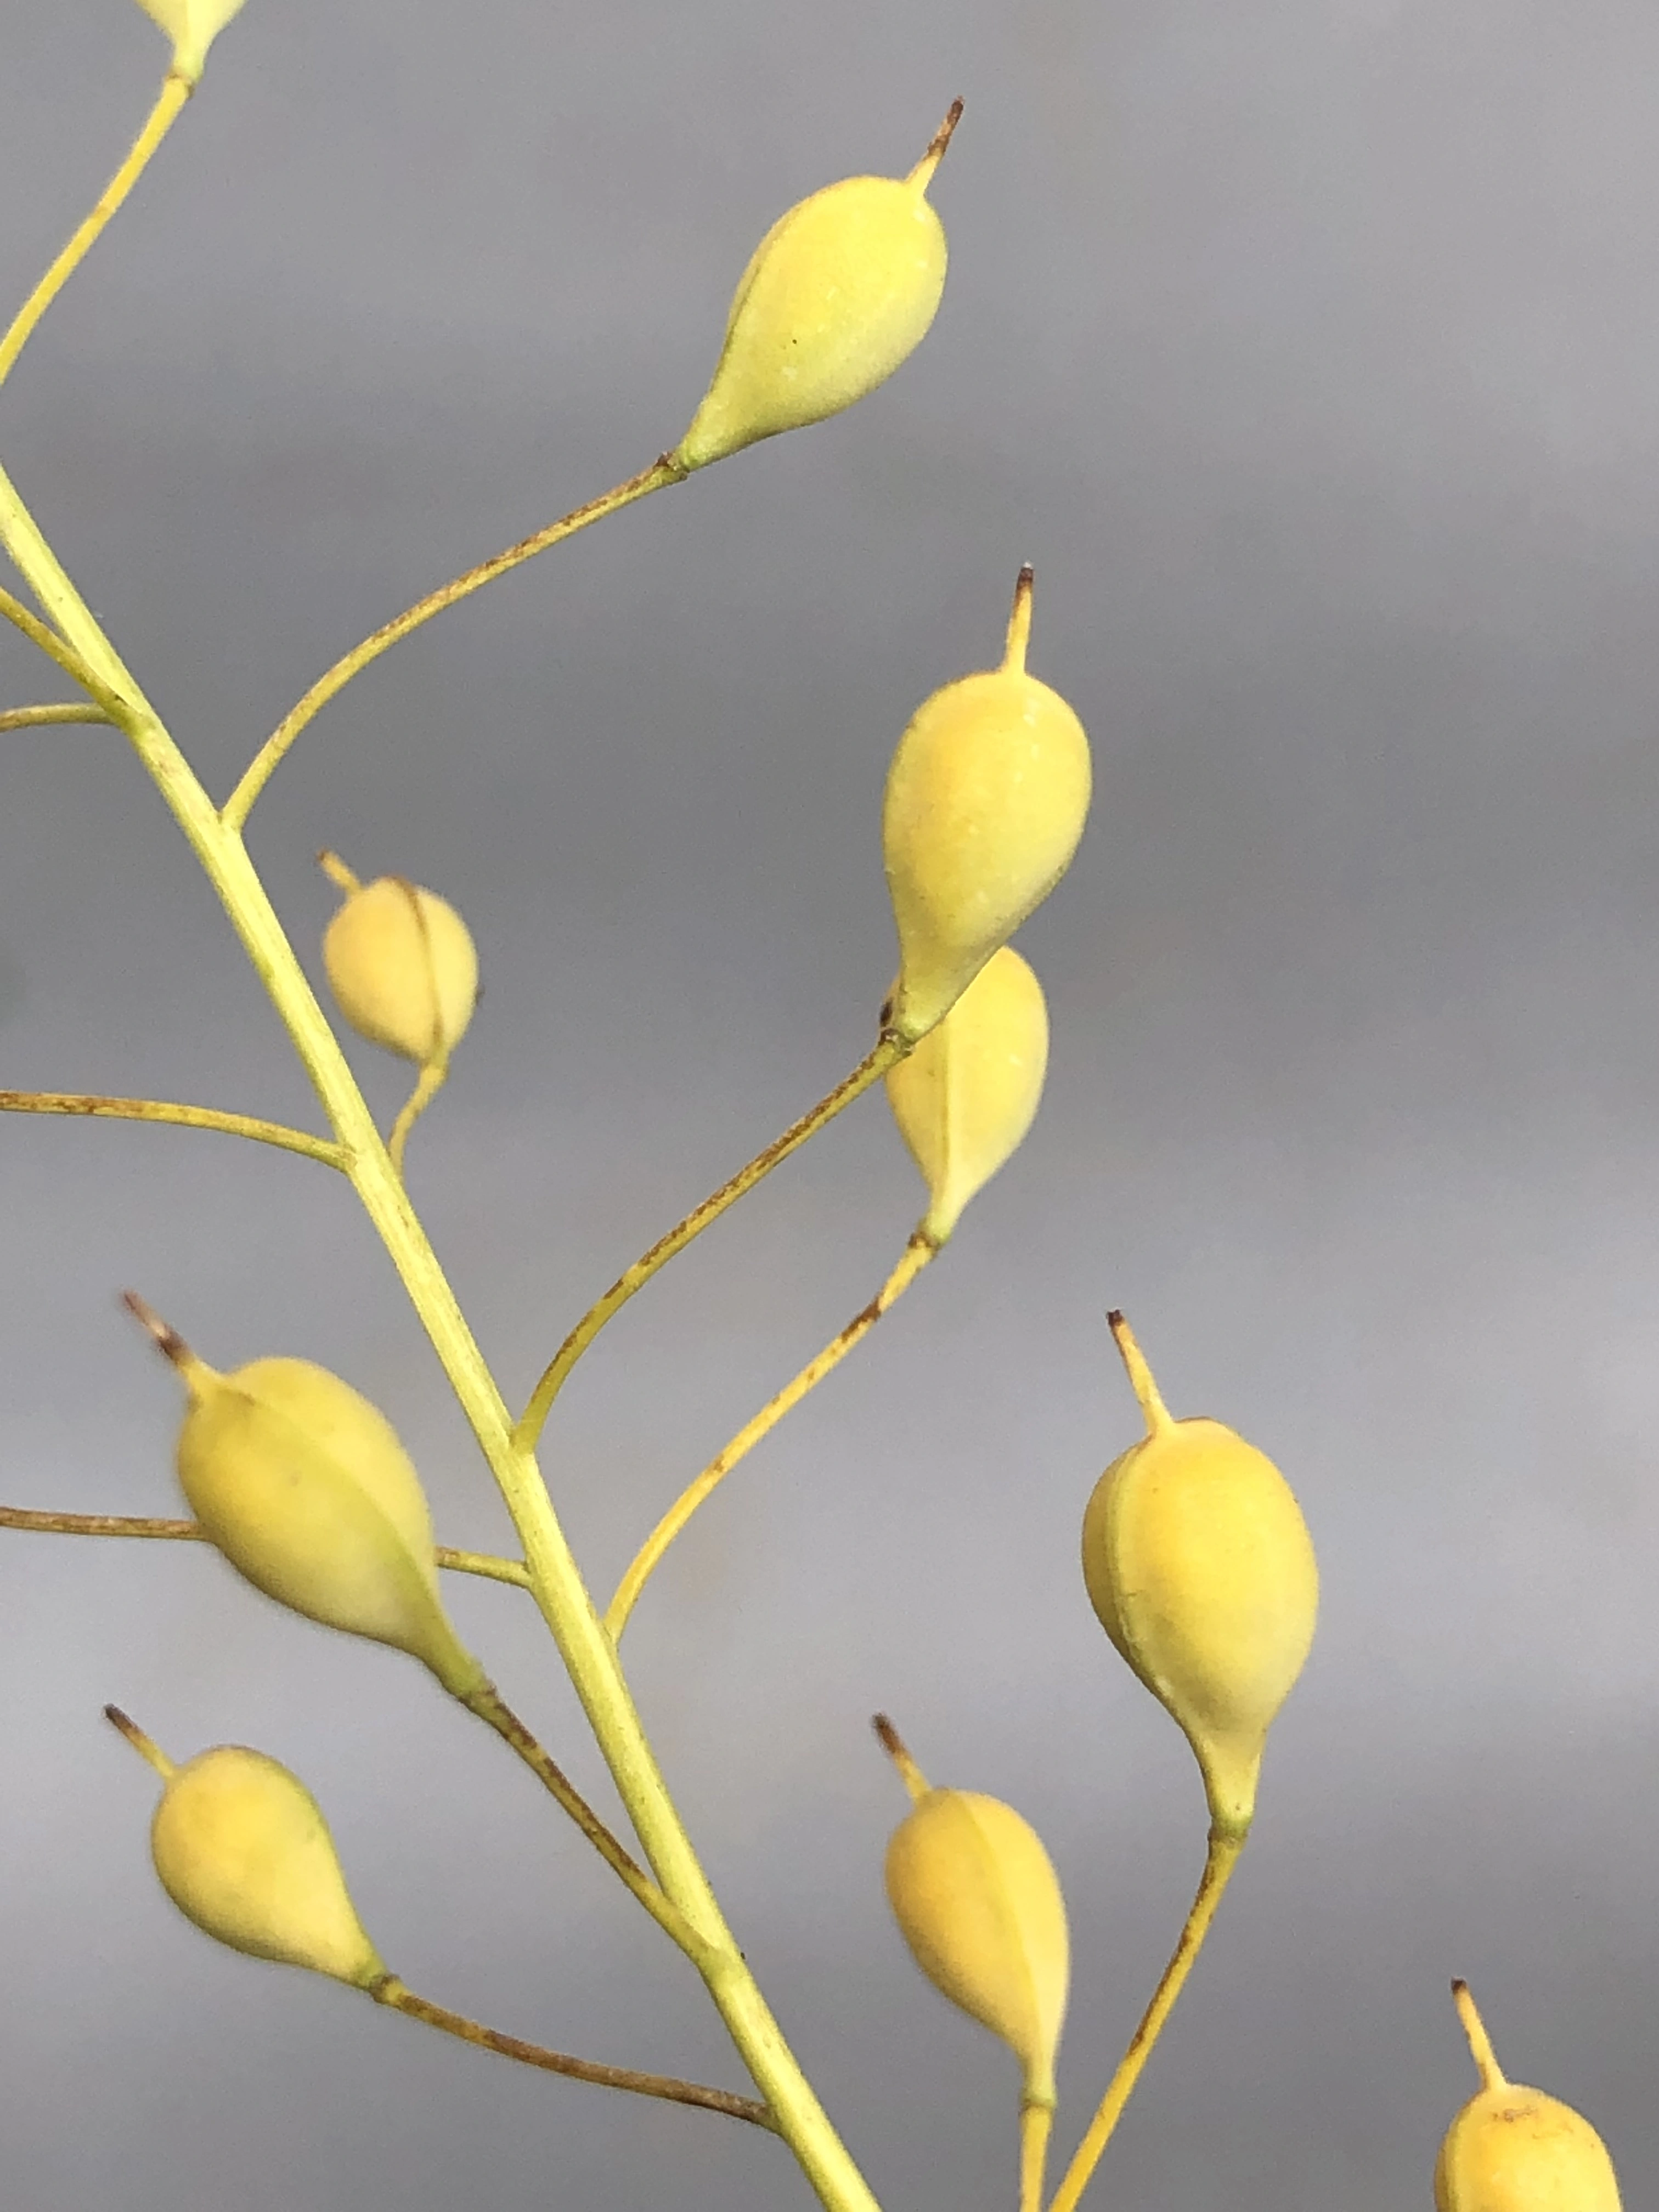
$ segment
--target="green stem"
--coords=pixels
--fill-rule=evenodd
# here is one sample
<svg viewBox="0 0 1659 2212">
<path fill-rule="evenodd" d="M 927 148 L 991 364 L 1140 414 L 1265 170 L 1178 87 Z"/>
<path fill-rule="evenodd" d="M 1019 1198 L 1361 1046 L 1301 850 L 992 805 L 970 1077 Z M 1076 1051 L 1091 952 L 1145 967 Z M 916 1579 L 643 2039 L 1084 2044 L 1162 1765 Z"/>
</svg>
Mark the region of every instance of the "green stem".
<svg viewBox="0 0 1659 2212">
<path fill-rule="evenodd" d="M 101 684 L 81 657 L 71 650 L 54 630 L 3 588 L 0 586 L 0 613 L 88 692 L 104 713 L 105 720 L 119 720 L 123 702 Z"/>
<path fill-rule="evenodd" d="M 25 1532 L 100 1537 L 211 1543 L 206 1531 L 194 1521 L 174 1517 L 93 1514 L 0 1506 L 0 1526 Z M 437 1545 L 434 1548 L 435 1564 L 447 1571 L 464 1572 L 522 1589 L 529 1588 L 528 1571 L 520 1561 Z"/>
<path fill-rule="evenodd" d="M 108 724 L 112 719 L 105 710 L 89 702 L 70 702 L 36 705 L 0 711 L 0 732 L 34 726 L 84 724 Z"/>
<path fill-rule="evenodd" d="M 912 1048 L 912 1042 L 884 1029 L 875 1047 L 836 1088 L 641 1255 L 592 1306 L 568 1336 L 538 1383 L 512 1434 L 515 1449 L 533 1451 L 552 1406 L 579 1359 L 617 1312 L 665 1265 L 726 1211 L 884 1075 Z"/>
<path fill-rule="evenodd" d="M 312 686 L 261 747 L 223 807 L 222 817 L 228 827 L 240 831 L 258 795 L 300 733 L 321 709 L 365 666 L 422 624 L 504 573 L 582 529 L 659 489 L 684 481 L 689 471 L 671 455 L 664 454 L 651 467 L 437 588 L 354 647 Z"/>
<path fill-rule="evenodd" d="M 107 1118 L 170 1124 L 239 1135 L 306 1157 L 344 1171 L 348 1163 L 343 1148 L 336 1142 L 261 1119 L 185 1103 L 89 1094 L 0 1091 L 0 1111 L 90 1118 Z"/>
<path fill-rule="evenodd" d="M 776 2134 L 777 2125 L 766 2107 L 750 2099 L 674 2078 L 613 2067 L 571 2057 L 499 2032 L 413 1993 L 397 1977 L 389 1975 L 368 1990 L 376 2002 L 489 2052 L 570 2078 L 724 2113 Z"/>
<path fill-rule="evenodd" d="M 522 1546 L 532 1589 L 651 1868 L 671 1900 L 708 1948 L 698 1971 L 766 2103 L 827 2212 L 878 2212 L 876 2201 L 787 2046 L 724 1919 L 652 1752 L 611 1642 L 599 1620 L 531 1451 L 515 1441 L 510 1415 L 393 1166 L 341 1049 L 302 970 L 236 830 L 223 820 L 0 470 L 0 538 L 68 641 L 125 702 L 122 725 L 218 894 L 349 1158 L 351 1182 L 395 1267 L 500 1488 Z M 866 1065 L 870 1082 L 904 1048 L 885 1042 Z"/>
</svg>

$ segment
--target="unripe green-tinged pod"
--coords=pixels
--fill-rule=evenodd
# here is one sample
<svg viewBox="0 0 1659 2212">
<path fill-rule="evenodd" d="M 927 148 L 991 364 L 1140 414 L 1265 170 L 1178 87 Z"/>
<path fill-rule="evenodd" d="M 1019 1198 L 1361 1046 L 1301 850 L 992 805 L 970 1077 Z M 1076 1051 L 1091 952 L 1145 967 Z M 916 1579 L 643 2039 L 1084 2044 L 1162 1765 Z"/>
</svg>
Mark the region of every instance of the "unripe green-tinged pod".
<svg viewBox="0 0 1659 2212">
<path fill-rule="evenodd" d="M 1083 1571 L 1092 1606 L 1115 1648 L 1184 1730 L 1200 1762 L 1215 1831 L 1241 1838 L 1250 1825 L 1266 1731 L 1300 1673 L 1313 1638 L 1319 1583 L 1312 1542 L 1294 1495 L 1274 1464 L 1228 1427 L 1210 1419 L 1172 1419 L 1123 1317 L 1114 1312 L 1109 1322 L 1147 1421 L 1147 1437 L 1109 1467 L 1092 1494 L 1084 1518 Z"/>
<path fill-rule="evenodd" d="M 273 1599 L 319 1622 L 401 1649 L 422 1661 L 452 1693 L 464 1699 L 485 1685 L 484 1671 L 456 1637 L 441 1601 L 430 1513 L 416 1470 L 386 1418 L 340 1378 L 307 1361 L 283 1358 L 256 1360 L 225 1376 L 210 1368 L 140 1300 L 128 1293 L 128 1302 L 179 1372 L 190 1400 L 177 1444 L 177 1468 L 185 1498 L 211 1541 L 246 1578 Z"/>
<path fill-rule="evenodd" d="M 1466 1984 L 1453 1982 L 1454 1997 L 1481 2077 L 1482 2087 L 1456 2114 L 1440 2147 L 1433 2178 L 1437 2212 L 1620 2212 L 1620 2195 L 1610 2156 L 1595 2130 L 1572 2108 L 1536 2089 L 1510 2083 L 1501 2071 Z"/>
<path fill-rule="evenodd" d="M 925 193 L 961 112 L 957 101 L 920 164 L 903 179 L 860 176 L 825 187 L 791 209 L 768 232 L 745 269 L 733 297 L 720 357 L 707 393 L 673 457 L 686 471 L 696 470 L 770 435 L 817 422 L 848 407 L 884 382 L 917 345 L 934 319 L 946 272 L 946 244 L 943 226 Z"/>
<path fill-rule="evenodd" d="M 920 1039 L 942 1018 L 990 957 L 1048 894 L 1069 865 L 1084 829 L 1092 785 L 1090 749 L 1082 725 L 1064 698 L 1025 672 L 1033 576 L 1029 567 L 1020 572 L 1002 666 L 963 678 L 936 692 L 918 709 L 896 750 L 886 786 L 883 827 L 884 864 L 900 940 L 900 977 L 888 1014 L 889 1027 L 907 1039 Z"/>
<path fill-rule="evenodd" d="M 173 42 L 173 70 L 193 85 L 199 80 L 209 48 L 216 36 L 240 10 L 244 0 L 138 0 L 143 9 Z"/>
<path fill-rule="evenodd" d="M 921 1226 L 937 1244 L 947 1240 L 969 1202 L 1013 1154 L 1030 1127 L 1040 1101 L 1048 1057 L 1048 1023 L 1042 990 L 1032 969 L 1013 949 L 1003 945 L 991 957 L 940 1022 L 886 1075 L 887 1093 L 896 1121 L 928 1187 L 930 1204 Z"/>
<path fill-rule="evenodd" d="M 245 1954 L 307 1968 L 365 1990 L 384 1978 L 387 1971 L 357 1917 L 320 1808 L 296 1777 L 268 1755 L 238 1745 L 214 1747 L 177 1767 L 125 1716 L 111 1706 L 106 1715 L 163 1778 L 164 1789 L 151 1826 L 152 1854 L 158 1875 L 174 1904 L 204 1933 Z"/>
<path fill-rule="evenodd" d="M 364 885 L 333 854 L 324 854 L 320 864 L 346 896 L 325 929 L 323 944 L 325 966 L 334 996 L 346 1021 L 364 1037 L 419 1065 L 446 1061 L 470 1024 L 478 997 L 478 962 L 473 941 L 459 915 L 442 898 L 400 878 L 384 877 Z"/>
<path fill-rule="evenodd" d="M 1041 1840 L 1020 1815 L 1001 1801 L 978 1793 L 929 1787 L 885 1718 L 878 1717 L 876 1729 L 911 1790 L 913 1808 L 890 1839 L 884 1867 L 888 1899 L 906 1942 L 921 1971 L 943 1995 L 1008 2045 L 1022 2064 L 1025 2103 L 1052 2108 L 1055 2098 L 1054 2070 L 1068 1990 L 1069 1949 L 1066 1913 L 1057 1876 Z"/>
</svg>

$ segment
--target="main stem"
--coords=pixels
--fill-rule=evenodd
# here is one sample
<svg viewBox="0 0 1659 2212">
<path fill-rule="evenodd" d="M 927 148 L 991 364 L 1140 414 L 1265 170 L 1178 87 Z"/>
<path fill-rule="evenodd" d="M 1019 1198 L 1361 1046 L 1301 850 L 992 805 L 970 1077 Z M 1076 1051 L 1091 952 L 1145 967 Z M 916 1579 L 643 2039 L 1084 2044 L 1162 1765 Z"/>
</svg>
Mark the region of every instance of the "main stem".
<svg viewBox="0 0 1659 2212">
<path fill-rule="evenodd" d="M 724 1919 L 657 1765 L 618 1662 L 542 1481 L 533 1453 L 514 1443 L 509 1413 L 393 1166 L 327 1020 L 313 994 L 238 832 L 224 823 L 175 743 L 52 553 L 3 471 L 0 469 L 0 538 L 60 632 L 119 704 L 117 717 L 211 881 L 302 1062 L 349 1160 L 346 1171 L 393 1262 L 501 1492 L 523 1547 L 533 1594 L 569 1674 L 647 1860 L 667 1895 L 708 1947 L 697 1967 L 751 2075 L 821 2202 L 832 2212 L 879 2212 L 876 2201 L 787 2046 Z"/>
</svg>

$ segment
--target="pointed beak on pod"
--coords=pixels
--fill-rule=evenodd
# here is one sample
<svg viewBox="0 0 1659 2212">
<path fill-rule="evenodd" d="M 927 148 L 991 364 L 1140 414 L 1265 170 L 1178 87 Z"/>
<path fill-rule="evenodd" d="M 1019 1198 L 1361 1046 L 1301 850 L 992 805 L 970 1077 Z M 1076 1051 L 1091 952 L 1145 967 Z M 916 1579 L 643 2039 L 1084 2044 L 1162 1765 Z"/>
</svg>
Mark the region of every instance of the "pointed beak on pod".
<svg viewBox="0 0 1659 2212">
<path fill-rule="evenodd" d="M 889 1028 L 911 1042 L 939 1023 L 985 964 L 1060 881 L 1080 841 L 1092 788 L 1090 749 L 1082 725 L 1064 698 L 1025 672 L 1033 579 L 1029 567 L 1018 577 L 1003 663 L 997 670 L 969 675 L 934 693 L 918 710 L 900 740 L 890 769 L 884 807 L 884 855 L 899 939 L 901 975 L 887 1017 Z"/>
<path fill-rule="evenodd" d="M 245 1747 L 224 1745 L 176 1766 L 125 1715 L 111 1706 L 106 1715 L 161 1776 L 164 1789 L 151 1826 L 152 1855 L 161 1883 L 179 1909 L 209 1936 L 247 1954 L 309 1969 L 366 1990 L 386 1978 L 386 1969 L 357 1917 L 321 1809 L 297 1778 L 274 1759 Z"/>
<path fill-rule="evenodd" d="M 1055 2100 L 1054 2067 L 1068 1991 L 1069 1947 L 1065 1909 L 1057 1876 L 1041 1840 L 1021 1816 L 1005 1803 L 978 1793 L 930 1788 L 884 1716 L 873 1725 L 913 1796 L 912 1809 L 889 1840 L 884 1881 L 892 1911 L 916 1964 L 941 1994 L 1008 2045 L 1022 2065 L 1024 2103 L 1052 2109 Z"/>
<path fill-rule="evenodd" d="M 991 957 L 940 1022 L 885 1077 L 889 1101 L 897 1126 L 927 1186 L 930 1204 L 921 1226 L 936 1245 L 946 1242 L 968 1204 L 1015 1152 L 1032 1124 L 1040 1101 L 1048 1058 L 1048 1022 L 1043 994 L 1034 971 L 1012 947 L 1002 946 Z"/>
<path fill-rule="evenodd" d="M 1433 2177 L 1436 2212 L 1620 2212 L 1620 2196 L 1611 2158 L 1595 2130 L 1571 2107 L 1540 2091 L 1509 2082 L 1498 2066 L 1483 2024 L 1465 1983 L 1453 1982 L 1453 1996 L 1481 2078 L 1481 2088 L 1456 2114 L 1441 2145 Z"/>
<path fill-rule="evenodd" d="M 1200 1765 L 1215 1833 L 1242 1838 L 1250 1826 L 1267 1729 L 1299 1674 L 1311 1643 L 1317 1610 L 1318 1577 L 1312 1542 L 1294 1495 L 1274 1465 L 1228 1427 L 1208 1419 L 1175 1419 L 1169 1414 L 1127 1322 L 1115 1312 L 1109 1320 L 1147 1423 L 1147 1436 L 1108 1468 L 1091 1498 L 1083 1523 L 1083 1572 L 1092 1606 L 1115 1648 L 1185 1732 Z"/>
<path fill-rule="evenodd" d="M 672 458 L 689 472 L 774 434 L 820 421 L 852 405 L 890 377 L 925 336 L 938 307 L 946 270 L 945 233 L 926 193 L 962 111 L 957 101 L 916 167 L 904 179 L 857 177 L 825 187 L 787 211 L 768 232 L 748 264 L 732 300 L 722 350 L 709 389 Z"/>
<path fill-rule="evenodd" d="M 452 1694 L 464 1699 L 484 1686 L 484 1670 L 459 1642 L 441 1604 L 429 1510 L 417 1475 L 391 1425 L 373 1405 L 331 1372 L 302 1360 L 279 1358 L 258 1360 L 225 1375 L 210 1369 L 133 1293 L 125 1301 L 179 1373 L 189 1401 L 177 1445 L 177 1469 L 186 1500 L 211 1541 L 245 1578 L 272 1599 L 316 1621 L 403 1650 L 423 1662 Z"/>
<path fill-rule="evenodd" d="M 319 862 L 346 896 L 325 930 L 322 952 L 330 985 L 343 1018 L 361 1036 L 422 1066 L 446 1061 L 472 1018 L 479 993 L 478 960 L 472 939 L 456 910 L 435 895 L 400 878 L 385 877 L 363 885 L 333 854 L 324 853 Z"/>
</svg>

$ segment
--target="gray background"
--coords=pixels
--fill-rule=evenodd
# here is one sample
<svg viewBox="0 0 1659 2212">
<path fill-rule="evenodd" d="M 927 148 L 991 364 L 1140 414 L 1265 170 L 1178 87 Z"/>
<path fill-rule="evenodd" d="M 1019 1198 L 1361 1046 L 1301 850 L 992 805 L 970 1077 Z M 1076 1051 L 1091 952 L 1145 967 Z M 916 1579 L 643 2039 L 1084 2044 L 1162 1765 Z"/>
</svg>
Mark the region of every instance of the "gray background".
<svg viewBox="0 0 1659 2212">
<path fill-rule="evenodd" d="M 680 1547 L 629 1632 L 649 1724 L 738 1927 L 885 2203 L 1006 2206 L 1013 2199 L 1012 2061 L 927 1989 L 902 1953 L 880 1891 L 883 1839 L 903 1808 L 866 1717 L 892 1711 L 934 1778 L 1003 1795 L 1038 1826 L 1071 1903 L 1076 1973 L 1060 2145 L 1068 2151 L 1173 1939 L 1202 1856 L 1190 1756 L 1086 1606 L 1075 1532 L 1095 1475 L 1138 1432 L 1101 1319 L 1129 1309 L 1176 1409 L 1231 1421 L 1280 1461 L 1304 1503 L 1322 1560 L 1325 1613 L 1309 1671 L 1275 1729 L 1258 1832 L 1094 2197 L 1130 2212 L 1426 2204 L 1434 2148 L 1473 2085 L 1447 1977 L 1467 1974 L 1515 2076 L 1568 2098 L 1612 2145 L 1632 2207 L 1658 2188 L 1655 1543 L 1659 1540 L 1659 19 L 1637 0 L 253 0 L 216 49 L 203 91 L 0 406 L 0 444 L 26 497 L 221 794 L 265 729 L 355 637 L 443 577 L 648 463 L 699 396 L 733 281 L 773 217 L 820 184 L 904 170 L 948 101 L 968 114 L 937 186 L 953 267 L 934 331 L 882 393 L 833 423 L 759 447 L 608 524 L 463 608 L 362 679 L 304 738 L 253 819 L 252 848 L 313 966 L 332 896 L 310 856 L 324 843 L 441 890 L 480 939 L 489 995 L 410 1176 L 441 1252 L 515 1400 L 588 1298 L 864 1049 L 893 961 L 877 826 L 890 749 L 938 683 L 995 657 L 1015 568 L 1039 572 L 1034 666 L 1073 700 L 1093 734 L 1097 799 L 1069 880 L 1024 933 L 1056 1028 L 1046 1106 L 1031 1139 L 877 1338 L 732 1485 Z M 321 1797 L 380 1948 L 416 1986 L 564 2045 L 736 2083 L 738 2071 L 693 1978 L 525 1778 L 410 1662 L 329 1637 L 258 1601 L 199 1550 L 1 1539 L 3 2196 L 18 2212 L 782 2212 L 809 2201 L 781 2147 L 716 2118 L 647 2106 L 489 2063 L 325 1984 L 222 1954 L 177 1918 L 148 1865 L 149 1778 L 97 1717 L 116 1697 L 182 1755 L 243 1740 L 298 1767 Z M 0 1492 L 22 1504 L 176 1510 L 176 1390 L 113 1299 L 127 1283 L 226 1365 L 273 1349 L 326 1360 L 394 1415 L 452 1541 L 496 1545 L 506 1522 L 433 1361 L 349 1194 L 320 1170 L 223 1139 L 14 1119 L 0 1128 Z M 0 1079 L 313 1115 L 305 1086 L 210 896 L 141 772 L 107 732 L 29 731 L 3 741 L 0 811 Z M 570 1532 L 607 1589 L 660 1504 L 871 1292 L 897 1254 L 920 1193 L 878 1097 L 683 1259 L 608 1334 L 562 1404 L 547 1454 Z M 18 299 L 114 166 L 164 61 L 154 27 L 119 0 L 4 0 L 0 295 Z M 493 1588 L 454 1586 L 458 1620 L 586 1781 L 605 1790 L 529 1606 Z M 0 636 L 8 702 L 52 695 L 27 647 Z M 388 1115 L 401 1071 L 354 1053 Z"/>
</svg>

